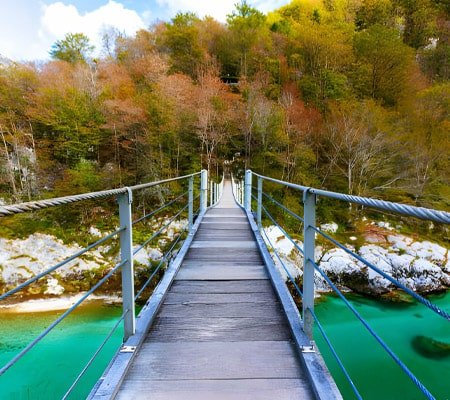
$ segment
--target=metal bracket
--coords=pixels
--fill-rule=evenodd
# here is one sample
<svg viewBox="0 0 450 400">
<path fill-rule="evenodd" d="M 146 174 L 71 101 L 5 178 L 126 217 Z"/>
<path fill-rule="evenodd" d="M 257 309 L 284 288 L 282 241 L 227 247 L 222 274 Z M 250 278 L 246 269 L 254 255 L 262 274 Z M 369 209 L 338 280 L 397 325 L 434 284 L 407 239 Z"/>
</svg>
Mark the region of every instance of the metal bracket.
<svg viewBox="0 0 450 400">
<path fill-rule="evenodd" d="M 303 353 L 316 353 L 314 345 L 302 345 L 303 346 L 300 346 L 302 354 Z"/>
<path fill-rule="evenodd" d="M 120 353 L 134 353 L 136 349 L 136 346 L 122 346 L 120 350 Z"/>
</svg>

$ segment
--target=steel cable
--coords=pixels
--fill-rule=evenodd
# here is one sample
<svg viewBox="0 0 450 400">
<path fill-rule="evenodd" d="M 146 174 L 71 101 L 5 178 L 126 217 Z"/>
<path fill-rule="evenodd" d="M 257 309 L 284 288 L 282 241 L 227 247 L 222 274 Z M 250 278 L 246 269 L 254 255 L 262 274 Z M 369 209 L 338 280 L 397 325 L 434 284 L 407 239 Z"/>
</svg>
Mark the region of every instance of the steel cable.
<svg viewBox="0 0 450 400">
<path fill-rule="evenodd" d="M 125 317 L 130 310 L 126 310 L 115 324 L 106 337 L 97 349 L 73 382 L 62 398 L 62 400 L 66 400 L 78 383 L 95 360 L 100 352 L 104 347 L 109 340 L 117 329 L 122 321 L 123 321 Z"/>
<path fill-rule="evenodd" d="M 440 316 L 450 321 L 450 314 L 440 308 L 431 302 L 407 287 L 365 259 L 352 251 L 330 236 L 323 232 L 319 229 L 315 227 L 311 226 L 312 229 L 330 241 L 350 255 L 367 266 L 404 291 L 413 297 L 422 304 L 433 311 Z"/>
<path fill-rule="evenodd" d="M 121 228 L 90 245 L 80 251 L 76 253 L 52 267 L 46 270 L 14 288 L 0 296 L 0 301 L 16 293 L 29 285 L 63 266 L 69 262 L 77 258 L 82 255 L 115 236 L 116 235 L 125 230 L 125 228 Z"/>
<path fill-rule="evenodd" d="M 309 260 L 314 266 L 314 267 L 320 274 L 337 295 L 343 300 L 346 305 L 363 325 L 366 329 L 375 339 L 397 364 L 422 392 L 429 400 L 435 400 L 434 396 L 427 389 L 415 376 L 409 369 L 390 348 L 381 338 L 370 326 L 353 306 L 345 297 L 342 293 L 337 287 L 315 262 L 310 259 Z"/>
<path fill-rule="evenodd" d="M 67 310 L 59 317 L 47 328 L 15 356 L 4 366 L 0 370 L 0 376 L 2 375 L 18 361 L 25 355 L 37 344 L 75 309 L 90 295 L 97 289 L 119 269 L 129 261 L 125 260 L 115 266 L 112 270 L 87 292 L 73 305 Z"/>
</svg>

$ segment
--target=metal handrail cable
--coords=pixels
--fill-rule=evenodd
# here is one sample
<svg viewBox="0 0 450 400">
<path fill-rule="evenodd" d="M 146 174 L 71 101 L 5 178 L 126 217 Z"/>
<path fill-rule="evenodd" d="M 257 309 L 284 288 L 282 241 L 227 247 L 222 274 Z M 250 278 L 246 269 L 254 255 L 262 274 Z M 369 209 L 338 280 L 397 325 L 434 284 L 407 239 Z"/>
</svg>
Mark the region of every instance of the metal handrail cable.
<svg viewBox="0 0 450 400">
<path fill-rule="evenodd" d="M 264 192 L 262 192 L 262 195 L 265 197 L 270 201 L 277 205 L 285 211 L 289 213 L 290 215 L 304 223 L 304 219 L 294 212 L 290 210 L 272 197 Z"/>
<path fill-rule="evenodd" d="M 422 304 L 433 311 L 440 316 L 450 321 L 450 314 L 440 308 L 428 300 L 412 290 L 407 287 L 371 263 L 364 258 L 355 253 L 330 236 L 319 229 L 315 227 L 311 227 L 313 230 L 330 241 L 350 255 L 367 266 L 404 291 L 413 297 Z"/>
<path fill-rule="evenodd" d="M 284 235 L 294 246 L 303 256 L 304 252 L 304 251 L 285 230 L 284 228 L 280 226 L 280 224 L 276 222 L 276 221 L 273 217 L 263 205 L 261 205 L 262 209 L 271 220 L 281 231 Z"/>
<path fill-rule="evenodd" d="M 314 266 L 314 267 L 320 274 L 337 295 L 343 300 L 346 305 L 363 325 L 366 329 L 407 375 L 422 392 L 427 398 L 431 400 L 435 400 L 434 396 L 427 389 L 409 369 L 390 348 L 383 340 L 371 327 L 353 306 L 345 297 L 342 293 L 337 287 L 323 271 L 313 260 L 309 259 L 309 260 Z"/>
<path fill-rule="evenodd" d="M 141 288 L 135 296 L 134 300 L 136 301 L 148 285 L 156 274 L 160 269 L 163 264 L 167 259 L 176 245 L 180 240 L 183 234 L 187 229 L 188 227 L 188 223 L 180 233 L 170 248 L 165 254 L 160 261 L 156 268 Z"/>
<path fill-rule="evenodd" d="M 346 369 L 342 361 L 338 355 L 322 326 L 318 318 L 315 313 L 308 308 L 309 313 L 310 312 L 317 323 L 319 330 L 337 362 L 347 380 L 358 399 L 362 399 L 361 395 L 355 385 Z M 275 254 L 285 270 L 300 297 L 303 298 L 303 294 L 302 292 L 289 272 L 277 253 L 277 252 L 264 229 L 262 229 L 269 243 L 273 249 Z M 283 229 L 279 225 L 273 218 L 267 210 L 262 204 L 261 206 L 262 208 L 272 221 L 281 229 L 283 233 L 295 246 L 299 250 L 303 253 L 303 251 Z"/>
<path fill-rule="evenodd" d="M 66 400 L 78 383 L 95 360 L 100 352 L 104 347 L 109 340 L 117 329 L 122 321 L 123 321 L 125 317 L 130 310 L 127 309 L 115 324 L 106 337 L 97 349 L 73 382 L 62 398 L 62 400 Z"/>
<path fill-rule="evenodd" d="M 391 211 L 400 214 L 441 223 L 450 224 L 450 213 L 431 209 L 386 201 L 359 196 L 345 194 L 329 191 L 303 186 L 268 177 L 252 172 L 256 176 L 266 180 L 287 186 L 304 192 L 307 191 L 313 194 L 325 197 L 332 198 L 373 208 L 384 211 Z"/>
<path fill-rule="evenodd" d="M 129 188 L 132 191 L 144 189 L 162 184 L 189 178 L 194 177 L 200 174 L 201 172 L 179 177 L 162 180 L 128 187 L 80 194 L 55 198 L 21 203 L 10 205 L 0 206 L 0 217 L 13 215 L 15 214 L 29 212 L 76 202 L 110 197 L 122 194 L 127 193 Z"/>
<path fill-rule="evenodd" d="M 29 285 L 63 266 L 69 262 L 77 258 L 82 255 L 115 236 L 121 232 L 125 230 L 125 228 L 122 228 L 115 231 L 83 249 L 62 261 L 50 268 L 46 270 L 31 278 L 25 282 L 19 285 L 15 288 L 5 293 L 0 296 L 0 301 L 16 293 Z"/>
<path fill-rule="evenodd" d="M 188 208 L 188 204 L 182 208 L 171 218 L 167 224 L 166 224 L 149 238 L 141 245 L 136 249 L 133 252 L 133 256 L 137 254 L 140 251 L 151 241 L 156 237 L 162 233 L 165 229 L 169 227 L 172 222 L 180 215 L 181 215 L 184 210 Z"/>
<path fill-rule="evenodd" d="M 196 172 L 198 173 L 194 173 L 186 175 L 180 177 L 172 178 L 167 179 L 153 182 L 131 186 L 129 188 L 133 191 L 145 189 L 162 184 L 182 180 L 200 175 L 202 173 L 200 172 Z"/>
<path fill-rule="evenodd" d="M 350 385 L 357 398 L 361 400 L 363 399 L 356 386 L 350 376 L 342 361 L 336 351 L 324 329 L 317 316 L 309 307 L 307 309 L 310 313 L 314 319 L 321 334 L 329 348 L 332 354 Z"/>
<path fill-rule="evenodd" d="M 188 194 L 188 191 L 186 191 L 176 198 L 167 203 L 166 203 L 155 210 L 147 214 L 132 222 L 132 225 L 134 225 L 154 215 L 173 204 Z"/>
<path fill-rule="evenodd" d="M 283 267 L 283 268 L 294 286 L 297 291 L 302 298 L 303 296 L 303 294 L 301 290 L 296 283 L 295 280 L 287 269 L 285 265 L 281 259 L 272 242 L 269 238 L 267 234 L 264 229 L 262 230 L 267 240 L 274 251 L 274 253 Z"/>
<path fill-rule="evenodd" d="M 88 291 L 74 304 L 68 309 L 59 317 L 47 328 L 15 356 L 4 366 L 0 370 L 0 376 L 2 375 L 26 354 L 37 344 L 50 332 L 73 311 L 88 297 L 97 289 L 108 279 L 120 268 L 128 262 L 128 260 L 124 260 L 118 264 L 106 275 L 96 284 Z"/>
</svg>

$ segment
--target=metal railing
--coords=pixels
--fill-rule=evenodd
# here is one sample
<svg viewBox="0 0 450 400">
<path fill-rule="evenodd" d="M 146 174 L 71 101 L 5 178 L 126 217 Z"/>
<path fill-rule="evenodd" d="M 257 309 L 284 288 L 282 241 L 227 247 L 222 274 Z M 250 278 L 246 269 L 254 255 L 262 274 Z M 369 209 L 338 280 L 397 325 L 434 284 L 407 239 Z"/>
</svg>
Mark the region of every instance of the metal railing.
<svg viewBox="0 0 450 400">
<path fill-rule="evenodd" d="M 244 184 L 242 180 L 236 180 L 232 174 L 231 178 L 232 182 L 232 189 L 233 195 L 237 203 L 242 207 L 244 207 Z"/>
<path fill-rule="evenodd" d="M 208 186 L 210 190 L 211 206 L 218 202 L 223 191 L 223 178 L 221 183 L 213 182 L 208 185 L 208 175 L 205 169 L 200 172 L 183 176 L 129 187 L 50 199 L 4 206 L 0 206 L 0 217 L 29 212 L 89 200 L 95 200 L 111 198 L 117 198 L 120 227 L 114 231 L 60 262 L 24 282 L 0 296 L 0 301 L 6 299 L 44 277 L 56 271 L 65 265 L 106 242 L 118 237 L 120 242 L 120 261 L 102 278 L 76 302 L 0 369 L 0 377 L 21 359 L 60 323 L 120 269 L 121 271 L 123 313 L 104 340 L 75 379 L 63 397 L 68 398 L 80 380 L 92 364 L 100 352 L 123 321 L 124 334 L 122 338 L 124 342 L 135 333 L 136 320 L 135 311 L 136 302 L 155 277 L 167 263 L 186 232 L 190 232 L 193 226 L 195 216 L 205 212 L 208 204 Z M 170 227 L 175 220 L 180 217 L 186 212 L 187 222 L 172 242 L 141 288 L 135 294 L 134 271 L 134 265 L 133 260 L 138 253 Z M 186 181 L 188 190 L 152 211 L 133 221 L 132 216 L 133 193 L 138 191 L 173 182 L 181 182 Z M 184 198 L 187 202 L 177 210 L 174 215 L 164 221 L 162 226 L 141 244 L 137 246 L 133 246 L 133 226 L 142 222 L 181 202 Z M 199 194 L 194 198 L 194 182 L 195 178 L 200 178 Z M 199 200 L 199 208 L 194 211 L 194 203 Z"/>
<path fill-rule="evenodd" d="M 210 207 L 215 207 L 213 206 L 217 205 L 221 198 L 223 193 L 224 182 L 224 178 L 222 175 L 222 179 L 219 183 L 215 182 L 211 179 L 209 184 L 210 198 Z"/>
<path fill-rule="evenodd" d="M 355 196 L 307 187 L 261 175 L 247 169 L 244 182 L 233 180 L 233 193 L 237 202 L 252 216 L 252 199 L 256 204 L 256 223 L 266 243 L 272 250 L 273 254 L 285 271 L 295 290 L 302 300 L 302 319 L 303 329 L 312 342 L 314 322 L 351 387 L 357 398 L 362 398 L 359 392 L 314 311 L 314 303 L 315 287 L 314 280 L 315 270 L 321 276 L 383 349 L 428 399 L 435 399 L 429 391 L 366 321 L 316 262 L 314 254 L 316 235 L 320 235 L 377 273 L 397 287 L 412 296 L 419 302 L 446 320 L 450 321 L 450 315 L 431 302 L 386 273 L 370 262 L 316 227 L 316 203 L 319 196 L 361 205 L 382 211 L 387 211 L 435 222 L 450 224 L 450 213 L 358 196 Z M 283 234 L 303 257 L 303 284 L 301 289 L 289 271 L 263 227 L 262 222 L 263 215 L 269 219 Z M 302 192 L 303 216 L 300 216 L 263 191 L 264 180 L 270 182 Z M 281 209 L 303 225 L 303 246 L 293 239 L 280 225 L 264 205 L 264 198 Z M 257 188 L 252 187 L 253 177 L 257 178 Z M 256 196 L 252 193 L 256 189 Z"/>
</svg>

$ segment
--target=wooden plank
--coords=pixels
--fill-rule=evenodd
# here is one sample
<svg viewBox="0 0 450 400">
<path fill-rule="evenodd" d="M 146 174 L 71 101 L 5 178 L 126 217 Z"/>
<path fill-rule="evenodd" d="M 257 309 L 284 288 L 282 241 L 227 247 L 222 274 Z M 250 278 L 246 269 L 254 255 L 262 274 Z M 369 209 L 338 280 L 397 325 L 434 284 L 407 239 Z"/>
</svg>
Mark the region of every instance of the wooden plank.
<svg viewBox="0 0 450 400">
<path fill-rule="evenodd" d="M 272 318 L 276 316 L 281 312 L 281 306 L 277 303 L 255 303 L 250 306 L 245 303 L 232 303 L 230 304 L 199 304 L 179 305 L 164 304 L 161 308 L 161 315 L 168 317 L 195 318 L 195 317 L 218 318 L 239 318 L 244 317 L 267 318 Z"/>
<path fill-rule="evenodd" d="M 247 341 L 283 341 L 290 340 L 291 336 L 287 322 L 280 314 L 272 318 L 255 318 L 251 317 L 243 318 L 212 318 L 200 317 L 187 319 L 185 318 L 159 317 L 155 322 L 147 339 L 148 341 L 157 342 L 179 342 L 220 341 L 224 342 Z"/>
<path fill-rule="evenodd" d="M 242 230 L 249 231 L 249 228 L 247 223 L 233 223 L 235 224 L 221 223 L 211 222 L 202 226 L 202 228 L 206 229 L 215 230 Z"/>
<path fill-rule="evenodd" d="M 136 333 L 127 339 L 124 345 L 134 347 L 138 350 L 144 341 L 149 330 L 161 306 L 171 284 L 180 267 L 203 217 L 204 213 L 201 213 L 194 225 L 191 232 L 185 240 L 175 259 L 170 264 L 163 277 L 154 290 L 152 295 L 140 312 L 136 322 Z M 132 363 L 137 352 L 121 352 L 119 350 L 109 364 L 104 374 L 95 385 L 93 389 L 88 396 L 89 399 L 102 400 L 114 398 L 122 383 Z"/>
<path fill-rule="evenodd" d="M 227 241 L 246 240 L 250 240 L 253 238 L 252 237 L 250 233 L 229 235 L 218 235 L 210 233 L 201 233 L 203 234 L 196 235 L 196 240 L 200 240 L 200 241 L 204 240 L 211 241 L 223 242 Z"/>
<path fill-rule="evenodd" d="M 135 376 L 147 380 L 219 379 L 284 378 L 298 378 L 303 375 L 297 358 L 289 341 L 259 341 L 251 342 L 246 341 L 242 342 L 195 342 L 173 343 L 148 342 L 144 343 L 129 372 L 127 379 L 131 379 Z"/>
<path fill-rule="evenodd" d="M 248 222 L 245 216 L 246 215 L 243 215 L 238 217 L 232 216 L 225 216 L 221 217 L 217 216 L 212 217 L 206 216 L 204 218 L 202 224 L 215 223 L 224 223 L 228 224 L 233 223 L 239 224 L 238 223 L 247 225 L 248 227 Z"/>
<path fill-rule="evenodd" d="M 242 303 L 276 303 L 278 300 L 272 291 L 264 291 L 266 292 L 254 293 L 235 293 L 231 294 L 227 293 L 175 293 L 169 292 L 166 297 L 164 304 L 183 304 L 187 305 L 192 304 L 219 304 Z"/>
<path fill-rule="evenodd" d="M 257 293 L 269 290 L 273 292 L 273 288 L 269 280 L 250 280 L 228 281 L 213 281 L 179 280 L 174 282 L 170 290 L 170 293 L 221 293 L 225 294 L 240 293 Z"/>
<path fill-rule="evenodd" d="M 152 400 L 188 400 L 192 399 L 199 400 L 282 400 L 288 400 L 311 399 L 312 397 L 308 386 L 301 379 L 266 379 L 254 379 L 206 380 L 167 380 L 161 381 L 155 380 L 151 381 L 139 379 L 131 379 L 124 384 L 122 390 L 116 398 L 118 400 L 127 400 L 132 399 L 141 400 L 145 399 Z"/>
<path fill-rule="evenodd" d="M 192 259 L 190 260 L 184 261 L 183 266 L 184 267 L 204 266 L 203 267 L 209 266 L 213 267 L 215 266 L 220 267 L 224 267 L 226 268 L 235 266 L 236 267 L 241 267 L 244 269 L 250 266 L 259 266 L 265 268 L 262 262 L 256 262 L 249 260 L 234 260 L 230 261 L 214 260 L 208 260 L 204 261 Z"/>
<path fill-rule="evenodd" d="M 218 248 L 214 248 L 213 247 L 206 249 L 201 249 L 191 248 L 186 256 L 186 260 L 217 260 L 224 261 L 231 260 L 250 261 L 261 262 L 262 260 L 259 251 L 256 249 L 238 249 Z"/>
<path fill-rule="evenodd" d="M 243 268 L 242 265 L 236 266 L 230 265 L 225 268 L 211 268 L 211 265 L 200 265 L 196 264 L 191 268 L 185 265 L 182 267 L 175 278 L 177 280 L 201 280 L 205 281 L 218 280 L 245 280 L 268 279 L 266 272 L 261 266 L 249 265 Z"/>
<path fill-rule="evenodd" d="M 248 240 L 234 241 L 221 241 L 221 242 L 205 240 L 197 240 L 192 243 L 191 248 L 215 248 L 246 249 L 257 249 L 257 244 L 253 241 Z"/>
</svg>

